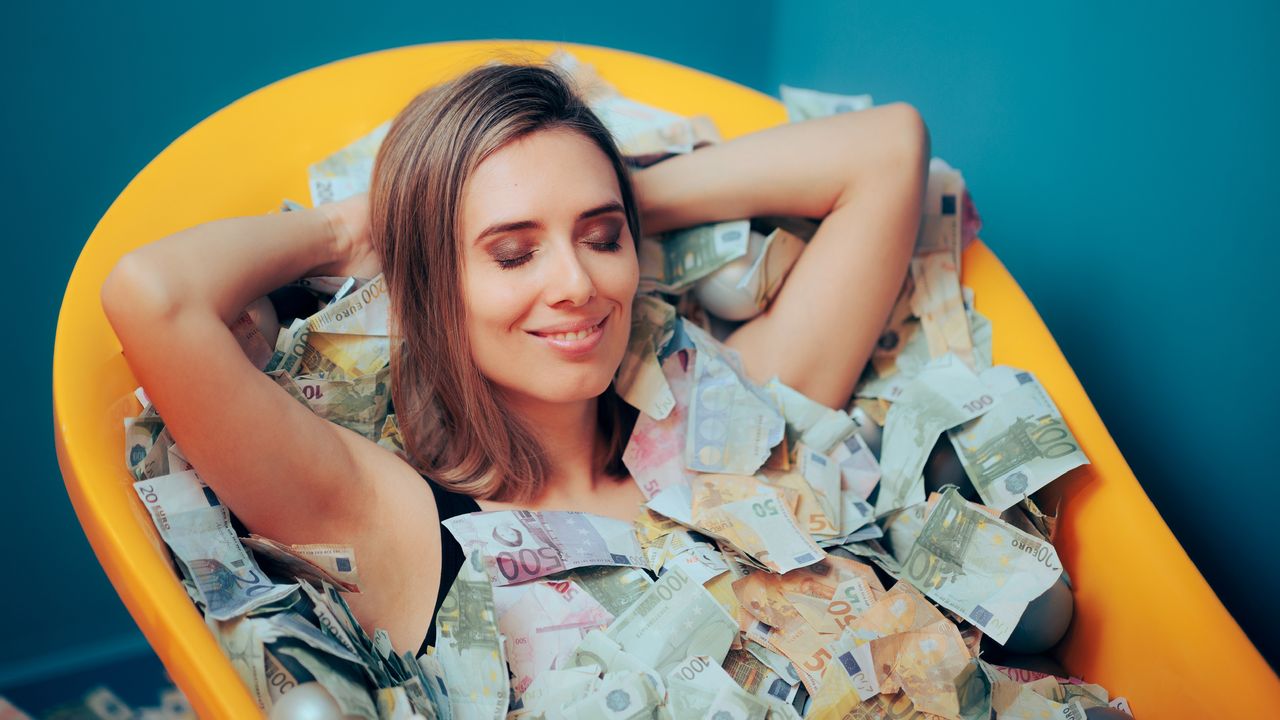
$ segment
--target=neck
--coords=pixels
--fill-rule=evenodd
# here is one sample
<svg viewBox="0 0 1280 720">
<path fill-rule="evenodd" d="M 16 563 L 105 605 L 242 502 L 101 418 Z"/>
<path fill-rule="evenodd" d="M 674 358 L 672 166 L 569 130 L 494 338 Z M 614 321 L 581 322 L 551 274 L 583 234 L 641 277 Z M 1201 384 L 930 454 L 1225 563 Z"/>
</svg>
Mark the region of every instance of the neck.
<svg viewBox="0 0 1280 720">
<path fill-rule="evenodd" d="M 539 496 L 534 500 L 539 504 L 589 495 L 605 480 L 602 474 L 596 474 L 595 457 L 600 438 L 597 414 L 598 396 L 585 400 L 559 403 L 536 400 L 526 396 L 511 401 L 510 408 L 523 419 L 542 445 L 546 455 L 548 471 L 547 483 Z"/>
</svg>

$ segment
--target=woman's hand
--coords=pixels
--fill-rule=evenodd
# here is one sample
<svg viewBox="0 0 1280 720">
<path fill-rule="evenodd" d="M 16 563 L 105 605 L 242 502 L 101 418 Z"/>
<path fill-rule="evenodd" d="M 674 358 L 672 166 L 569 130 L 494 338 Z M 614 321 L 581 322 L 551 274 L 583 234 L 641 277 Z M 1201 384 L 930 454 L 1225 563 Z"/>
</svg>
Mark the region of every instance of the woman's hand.
<svg viewBox="0 0 1280 720">
<path fill-rule="evenodd" d="M 331 230 L 336 248 L 336 260 L 316 267 L 309 275 L 370 278 L 382 272 L 380 259 L 375 252 L 371 242 L 369 201 L 367 191 L 336 202 L 323 204 L 315 209 L 323 215 Z"/>
</svg>

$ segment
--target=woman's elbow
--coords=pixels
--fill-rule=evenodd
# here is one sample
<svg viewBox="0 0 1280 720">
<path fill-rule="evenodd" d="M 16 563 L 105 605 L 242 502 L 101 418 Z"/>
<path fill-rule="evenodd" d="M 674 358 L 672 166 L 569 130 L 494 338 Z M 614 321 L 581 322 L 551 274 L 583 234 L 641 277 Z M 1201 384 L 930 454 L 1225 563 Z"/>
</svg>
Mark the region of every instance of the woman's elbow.
<svg viewBox="0 0 1280 720">
<path fill-rule="evenodd" d="M 931 138 L 928 127 L 919 111 L 911 104 L 904 102 L 895 102 L 881 107 L 885 111 L 884 146 L 887 159 L 893 164 L 904 169 L 909 168 L 925 175 L 931 154 Z"/>
<path fill-rule="evenodd" d="M 144 257 L 136 251 L 124 254 L 104 279 L 100 291 L 100 299 L 104 312 L 112 326 L 119 332 L 122 326 L 132 318 L 143 316 L 154 318 L 170 314 L 174 309 L 174 299 L 164 284 L 162 274 Z"/>
</svg>

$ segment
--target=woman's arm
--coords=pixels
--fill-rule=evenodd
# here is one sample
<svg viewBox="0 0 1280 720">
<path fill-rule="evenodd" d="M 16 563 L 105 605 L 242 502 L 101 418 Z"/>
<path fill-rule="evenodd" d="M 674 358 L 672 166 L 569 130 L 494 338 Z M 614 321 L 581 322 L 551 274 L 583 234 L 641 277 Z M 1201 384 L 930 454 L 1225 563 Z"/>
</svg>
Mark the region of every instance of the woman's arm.
<svg viewBox="0 0 1280 720">
<path fill-rule="evenodd" d="M 901 287 L 918 229 L 930 144 L 927 130 L 915 109 L 901 102 L 856 112 L 773 127 L 667 160 L 632 174 L 646 235 L 714 221 L 775 215 L 801 216 L 823 220 L 767 311 L 736 329 L 725 343 L 740 351 L 748 375 L 762 383 L 774 375 L 801 392 L 832 407 L 842 408 L 847 402 Z"/>
<path fill-rule="evenodd" d="M 104 310 L 121 343 L 125 358 L 184 452 L 223 501 L 254 530 L 285 542 L 304 542 L 323 520 L 327 526 L 359 516 L 372 493 L 362 491 L 363 478 L 370 477 L 365 458 L 373 455 L 364 445 L 388 455 L 364 438 L 320 418 L 292 398 L 246 358 L 227 326 L 251 300 L 318 269 L 346 267 L 353 253 L 347 234 L 338 232 L 327 211 L 311 210 L 254 217 L 232 218 L 202 224 L 145 245 L 122 258 L 104 282 L 101 293 Z"/>
</svg>

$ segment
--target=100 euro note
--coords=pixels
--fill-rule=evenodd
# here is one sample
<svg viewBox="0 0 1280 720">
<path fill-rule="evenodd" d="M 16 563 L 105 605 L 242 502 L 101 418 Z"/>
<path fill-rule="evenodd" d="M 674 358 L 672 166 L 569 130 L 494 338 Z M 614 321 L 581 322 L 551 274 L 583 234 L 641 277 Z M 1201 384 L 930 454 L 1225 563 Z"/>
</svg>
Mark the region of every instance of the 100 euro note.
<svg viewBox="0 0 1280 720">
<path fill-rule="evenodd" d="M 996 366 L 982 373 L 981 380 L 998 399 L 996 406 L 983 416 L 949 431 L 948 435 L 969 478 L 987 506 L 1003 511 L 1068 471 L 1089 462 L 1049 395 L 1031 373 L 1006 366 Z"/>
<path fill-rule="evenodd" d="M 993 395 L 973 372 L 954 355 L 947 354 L 930 362 L 892 405 L 886 419 L 881 448 L 880 466 L 883 474 L 875 508 L 876 516 L 884 516 L 896 510 L 924 501 L 923 467 L 940 433 L 986 413 L 995 402 Z"/>
<path fill-rule="evenodd" d="M 1062 565 L 1053 546 L 1046 541 L 1023 532 L 977 508 L 963 499 L 953 486 L 942 492 L 902 565 L 903 577 L 936 602 L 965 618 L 1001 644 L 1007 641 L 1029 603 L 1053 585 L 1062 573 Z"/>
<path fill-rule="evenodd" d="M 671 568 L 626 611 L 611 624 L 605 634 L 627 652 L 661 675 L 665 675 L 692 654 L 703 654 L 721 664 L 738 632 L 738 625 L 703 586 L 695 582 L 680 568 Z"/>
<path fill-rule="evenodd" d="M 459 720 L 495 720 L 505 717 L 509 700 L 509 680 L 504 648 L 498 627 L 492 588 L 479 555 L 473 555 L 464 562 L 438 613 L 436 655 L 443 669 L 453 717 Z"/>
</svg>

